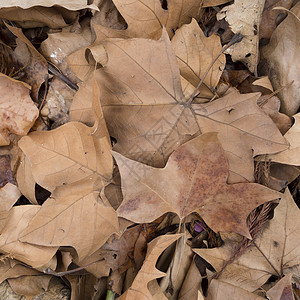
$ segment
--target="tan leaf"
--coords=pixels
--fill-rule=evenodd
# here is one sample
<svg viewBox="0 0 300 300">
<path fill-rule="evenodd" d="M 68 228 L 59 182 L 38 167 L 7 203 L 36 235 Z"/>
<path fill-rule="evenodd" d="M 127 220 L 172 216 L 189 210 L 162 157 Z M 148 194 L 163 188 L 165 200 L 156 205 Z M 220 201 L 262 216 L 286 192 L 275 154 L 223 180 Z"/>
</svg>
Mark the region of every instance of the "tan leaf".
<svg viewBox="0 0 300 300">
<path fill-rule="evenodd" d="M 20 241 L 42 246 L 72 246 L 76 249 L 80 261 L 100 248 L 113 233 L 118 231 L 118 223 L 117 216 L 113 208 L 107 207 L 97 198 L 99 193 L 93 190 L 93 184 L 88 181 L 60 187 L 56 189 L 49 199 L 47 199 L 40 209 L 30 221 L 27 227 L 19 237 Z"/>
<path fill-rule="evenodd" d="M 243 183 L 230 185 L 226 184 L 228 173 L 228 167 L 224 153 L 215 133 L 208 133 L 197 137 L 181 146 L 171 154 L 166 166 L 162 169 L 150 167 L 126 158 L 115 152 L 113 154 L 120 170 L 123 195 L 124 199 L 117 211 L 119 216 L 126 218 L 137 223 L 150 222 L 167 212 L 174 212 L 182 219 L 193 212 L 197 212 L 203 216 L 209 227 L 216 231 L 234 231 L 249 236 L 246 220 L 249 213 L 256 207 L 264 202 L 279 198 L 281 194 L 260 185 Z"/>
<path fill-rule="evenodd" d="M 269 158 L 273 161 L 278 162 L 283 164 L 287 164 L 291 165 L 300 166 L 300 141 L 299 137 L 300 129 L 300 113 L 299 113 L 294 116 L 295 122 L 294 124 L 288 132 L 284 136 L 289 143 L 289 148 L 279 153 L 271 155 L 268 155 L 268 159 Z"/>
<path fill-rule="evenodd" d="M 76 122 L 71 122 L 51 131 L 34 132 L 23 138 L 19 142 L 20 147 L 30 162 L 32 174 L 36 182 L 47 190 L 52 191 L 57 187 L 62 185 L 69 184 L 85 179 L 95 180 L 100 181 L 103 186 L 109 182 L 112 172 L 112 160 L 110 152 L 110 146 L 106 136 L 100 139 L 94 138 L 91 134 L 91 128 Z"/>
<path fill-rule="evenodd" d="M 273 287 L 267 291 L 267 296 L 271 298 L 269 299 L 276 300 L 281 300 L 283 299 L 292 300 L 296 299 L 294 297 L 292 283 L 292 278 L 293 274 L 289 274 L 285 276 L 276 283 L 274 287 Z"/>
<path fill-rule="evenodd" d="M 244 36 L 241 42 L 233 45 L 226 52 L 231 55 L 233 61 L 241 61 L 246 64 L 248 68 L 252 73 L 256 73 L 257 69 L 258 60 L 259 32 L 259 27 L 263 10 L 264 8 L 265 0 L 257 0 L 253 1 L 241 0 L 236 0 L 233 5 L 226 6 L 218 13 L 217 18 L 219 20 L 225 18 L 234 33 L 239 33 Z"/>
<path fill-rule="evenodd" d="M 8 133 L 13 133 L 19 135 L 26 135 L 34 123 L 38 116 L 38 110 L 32 101 L 29 95 L 29 86 L 28 86 L 22 82 L 13 79 L 3 74 L 0 74 L 0 87 L 1 91 L 0 102 L 0 145 L 8 145 L 10 141 L 9 140 Z"/>
<path fill-rule="evenodd" d="M 271 81 L 275 90 L 276 89 L 287 86 L 279 92 L 279 97 L 282 101 L 281 110 L 284 113 L 291 116 L 297 113 L 300 105 L 300 78 L 298 64 L 299 66 L 300 59 L 298 54 L 300 47 L 300 23 L 299 19 L 300 15 L 300 3 L 297 3 L 284 21 L 278 25 L 272 36 L 269 44 L 262 48 L 262 55 L 267 62 Z"/>
<path fill-rule="evenodd" d="M 27 205 L 25 206 L 18 206 L 11 209 L 4 228 L 3 229 L 0 236 L 0 248 L 2 252 L 10 254 L 15 258 L 25 263 L 34 267 L 40 267 L 46 265 L 50 262 L 51 263 L 51 267 L 55 269 L 56 262 L 51 260 L 56 252 L 58 248 L 56 247 L 46 247 L 33 245 L 26 243 L 20 242 L 19 238 L 21 234 L 26 228 L 31 220 L 34 216 L 39 210 L 40 206 Z M 53 262 L 55 264 L 53 267 Z"/>
<path fill-rule="evenodd" d="M 97 78 L 101 92 L 101 103 L 110 134 L 118 141 L 113 149 L 132 159 L 155 166 L 164 166 L 169 155 L 181 144 L 200 132 L 206 132 L 217 131 L 221 133 L 219 137 L 227 155 L 230 173 L 229 182 L 254 181 L 253 174 L 253 156 L 259 154 L 274 153 L 288 148 L 286 142 L 272 121 L 256 104 L 259 94 L 240 94 L 236 92 L 206 104 L 190 104 L 184 97 L 181 88 L 179 73 L 175 56 L 165 31 L 159 41 L 139 39 L 132 39 L 128 40 L 114 39 L 107 40 L 95 51 L 102 60 L 98 62 L 104 65 L 103 69 L 98 70 L 102 73 Z"/>
<path fill-rule="evenodd" d="M 1 231 L 5 224 L 7 216 L 9 211 L 17 200 L 18 200 L 21 195 L 20 191 L 19 191 L 18 187 L 10 183 L 7 183 L 4 187 L 0 188 L 0 231 Z"/>
<path fill-rule="evenodd" d="M 254 291 L 267 281 L 272 274 L 278 276 L 285 274 L 293 273 L 299 277 L 299 263 L 300 247 L 298 242 L 300 233 L 299 225 L 300 215 L 299 210 L 287 189 L 279 204 L 275 210 L 274 217 L 257 236 L 251 245 L 245 250 L 243 254 L 236 259 L 224 269 L 218 277 L 220 280 L 242 288 L 249 291 Z M 194 249 L 195 252 L 209 262 L 218 272 L 223 266 L 234 254 L 241 240 L 239 236 L 232 234 L 221 235 L 225 243 L 222 247 L 213 249 Z"/>
<path fill-rule="evenodd" d="M 194 18 L 189 25 L 184 25 L 177 30 L 172 40 L 172 46 L 178 62 L 181 76 L 183 76 L 193 87 L 192 92 L 193 92 L 213 61 L 218 55 L 222 48 L 219 36 L 213 35 L 207 38 L 200 28 L 196 20 Z M 209 89 L 216 87 L 218 83 L 223 70 L 225 66 L 225 54 L 222 54 L 216 61 L 204 80 L 204 84 L 200 89 L 200 97 L 209 96 L 212 98 L 213 94 Z M 185 94 L 188 99 L 190 95 Z"/>
<path fill-rule="evenodd" d="M 162 252 L 170 245 L 182 236 L 179 234 L 175 235 L 164 235 L 159 237 L 155 239 L 149 243 L 145 260 L 140 270 L 136 276 L 130 288 L 122 295 L 121 294 L 120 300 L 129 299 L 127 300 L 136 299 L 143 300 L 152 299 L 151 294 L 147 286 L 149 282 L 157 278 L 163 277 L 165 274 L 157 269 L 155 266 L 158 259 Z"/>
<path fill-rule="evenodd" d="M 63 0 L 3 0 L 0 5 L 0 8 L 8 7 L 12 7 L 16 6 L 20 7 L 24 9 L 35 6 L 41 6 L 50 7 L 56 5 L 58 5 L 66 8 L 72 10 L 77 10 L 87 8 L 95 9 L 98 10 L 96 6 L 92 4 L 91 5 L 87 5 L 87 1 L 85 0 L 73 0 L 69 3 Z"/>
</svg>

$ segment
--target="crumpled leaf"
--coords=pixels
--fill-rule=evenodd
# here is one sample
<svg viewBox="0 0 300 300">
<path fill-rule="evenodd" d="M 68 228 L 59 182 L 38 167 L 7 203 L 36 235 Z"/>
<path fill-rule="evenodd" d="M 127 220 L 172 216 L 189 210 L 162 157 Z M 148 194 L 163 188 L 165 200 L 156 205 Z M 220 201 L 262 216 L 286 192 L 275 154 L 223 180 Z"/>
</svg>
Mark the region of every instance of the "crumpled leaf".
<svg viewBox="0 0 300 300">
<path fill-rule="evenodd" d="M 43 246 L 73 246 L 76 250 L 80 260 L 90 255 L 103 245 L 110 235 L 118 231 L 118 223 L 117 216 L 113 208 L 107 207 L 97 198 L 99 193 L 93 190 L 93 185 L 89 181 L 58 188 L 45 202 L 29 223 L 27 227 L 22 233 L 19 238 L 20 241 Z"/>
<path fill-rule="evenodd" d="M 244 36 L 241 42 L 232 45 L 228 50 L 227 48 L 227 53 L 231 55 L 233 61 L 242 61 L 248 68 L 252 73 L 256 73 L 259 56 L 258 57 L 259 35 L 259 27 L 265 2 L 265 0 L 257 0 L 253 1 L 241 0 L 236 0 L 233 5 L 225 6 L 217 15 L 217 19 L 220 20 L 225 18 L 229 25 L 231 29 L 234 33 L 239 33 Z"/>
<path fill-rule="evenodd" d="M 99 139 L 91 135 L 92 129 L 78 122 L 70 122 L 52 131 L 33 132 L 19 141 L 19 145 L 31 164 L 31 169 L 33 177 L 38 184 L 49 191 L 53 191 L 57 187 L 62 185 L 74 183 L 84 179 L 88 179 L 98 181 L 100 185 L 107 185 L 111 177 L 112 171 L 112 160 L 110 152 L 110 145 L 106 137 Z"/>
<path fill-rule="evenodd" d="M 192 85 L 191 91 L 193 92 L 209 67 L 213 61 L 218 55 L 222 48 L 219 36 L 215 35 L 208 37 L 206 37 L 200 28 L 196 20 L 192 19 L 191 23 L 183 26 L 177 30 L 172 40 L 172 46 L 177 59 L 181 75 L 188 83 Z M 210 88 L 216 88 L 225 65 L 225 54 L 222 54 L 214 64 L 205 78 L 203 84 L 200 89 L 200 97 L 208 97 L 212 98 L 213 94 Z M 189 98 L 190 94 L 185 93 L 185 97 Z"/>
<path fill-rule="evenodd" d="M 283 164 L 287 164 L 291 165 L 300 166 L 300 141 L 299 137 L 300 131 L 300 113 L 299 113 L 294 116 L 295 122 L 294 124 L 288 132 L 284 136 L 289 143 L 289 148 L 283 151 L 276 154 L 270 155 L 268 155 L 268 159 L 269 158 L 273 161 L 278 162 Z"/>
<path fill-rule="evenodd" d="M 12 255 L 16 259 L 21 261 L 35 268 L 43 266 L 49 266 L 55 269 L 56 263 L 56 259 L 53 258 L 58 248 L 59 247 L 47 247 L 39 246 L 21 242 L 19 240 L 20 235 L 26 228 L 31 220 L 41 207 L 37 206 L 29 205 L 20 206 L 14 207 L 10 210 L 8 218 L 6 223 L 1 233 L 0 238 L 0 251 Z"/>
<path fill-rule="evenodd" d="M 291 10 L 295 15 L 289 12 L 286 19 L 280 23 L 274 32 L 268 45 L 262 48 L 261 54 L 266 61 L 269 69 L 268 73 L 273 85 L 274 89 L 278 89 L 282 87 L 287 87 L 281 90 L 278 95 L 282 102 L 281 111 L 287 115 L 291 116 L 297 113 L 300 105 L 300 78 L 298 64 L 299 66 L 300 59 L 298 54 L 300 47 L 300 23 L 299 19 L 300 15 L 300 3 L 297 3 Z"/>
<path fill-rule="evenodd" d="M 87 8 L 98 10 L 96 5 L 90 4 L 92 5 L 87 5 L 87 1 L 85 0 L 72 0 L 71 2 L 67 2 L 63 0 L 3 0 L 2 2 L 1 0 L 0 8 L 9 7 L 13 7 L 15 6 L 20 7 L 24 9 L 29 8 L 35 6 L 41 6 L 50 7 L 56 5 L 58 5 L 66 8 L 72 10 L 77 10 Z"/>
<path fill-rule="evenodd" d="M 271 298 L 269 299 L 276 300 L 281 300 L 283 299 L 292 300 L 296 299 L 294 297 L 292 283 L 292 278 L 293 274 L 289 274 L 285 276 L 276 283 L 274 287 L 273 287 L 267 291 L 267 296 Z"/>
<path fill-rule="evenodd" d="M 300 247 L 298 242 L 300 233 L 299 225 L 300 215 L 299 210 L 290 194 L 289 190 L 287 189 L 278 206 L 276 207 L 273 219 L 258 233 L 251 246 L 244 250 L 243 254 L 236 259 L 224 269 L 218 277 L 218 279 L 249 291 L 254 291 L 267 281 L 272 274 L 278 276 L 285 274 L 293 273 L 299 277 L 299 265 Z M 240 237 L 234 234 L 223 234 L 222 238 L 224 242 L 223 246 L 219 248 L 209 249 L 194 249 L 195 252 L 210 263 L 218 272 L 227 260 L 231 258 L 240 242 Z"/>
<path fill-rule="evenodd" d="M 121 176 L 122 190 L 124 200 L 117 211 L 118 215 L 137 223 L 150 222 L 167 212 L 174 212 L 182 219 L 191 213 L 196 212 L 202 215 L 209 227 L 216 231 L 234 231 L 249 236 L 246 220 L 249 213 L 260 204 L 279 198 L 281 194 L 257 184 L 243 183 L 230 185 L 226 184 L 228 173 L 228 167 L 224 153 L 215 133 L 207 133 L 195 138 L 176 149 L 171 155 L 165 167 L 161 169 L 148 166 L 128 159 L 116 152 L 112 152 L 118 164 Z"/>
<path fill-rule="evenodd" d="M 13 79 L 3 74 L 0 74 L 0 87 L 1 91 L 0 102 L 0 146 L 4 145 L 8 145 L 10 142 L 8 134 L 13 133 L 19 135 L 26 135 L 34 123 L 37 118 L 39 113 L 37 108 L 32 101 L 29 95 L 29 87 L 24 83 Z"/>
<path fill-rule="evenodd" d="M 162 252 L 170 245 L 174 242 L 181 237 L 181 234 L 177 234 L 173 235 L 164 235 L 159 237 L 155 239 L 149 243 L 145 260 L 141 268 L 135 278 L 131 286 L 119 299 L 122 300 L 128 299 L 127 300 L 135 299 L 144 300 L 152 299 L 151 294 L 147 286 L 149 282 L 157 278 L 165 276 L 165 273 L 161 272 L 155 267 L 158 259 Z"/>
<path fill-rule="evenodd" d="M 207 132 L 217 131 L 221 133 L 219 137 L 228 159 L 230 172 L 229 182 L 254 181 L 253 174 L 253 156 L 268 153 L 275 153 L 287 148 L 286 142 L 272 121 L 256 104 L 259 94 L 240 94 L 236 92 L 206 104 L 191 104 L 184 98 L 180 82 L 180 78 L 175 56 L 171 48 L 167 34 L 164 32 L 160 40 L 131 39 L 127 40 L 117 39 L 108 39 L 94 51 L 96 60 L 103 65 L 100 75 L 97 79 L 101 90 L 101 103 L 110 134 L 118 141 L 113 149 L 132 159 L 155 166 L 164 166 L 169 155 L 180 145 L 196 134 Z"/>
</svg>

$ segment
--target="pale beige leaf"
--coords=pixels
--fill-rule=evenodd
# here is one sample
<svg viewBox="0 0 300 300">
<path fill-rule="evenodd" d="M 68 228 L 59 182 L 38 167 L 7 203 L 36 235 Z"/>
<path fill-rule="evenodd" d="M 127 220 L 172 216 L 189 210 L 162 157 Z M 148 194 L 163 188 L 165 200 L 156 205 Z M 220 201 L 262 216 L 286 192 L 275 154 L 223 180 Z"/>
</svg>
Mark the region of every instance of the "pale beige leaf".
<svg viewBox="0 0 300 300">
<path fill-rule="evenodd" d="M 262 86 L 263 87 L 267 89 L 268 89 L 273 92 L 273 88 L 269 78 L 267 77 L 269 76 L 266 76 L 262 77 L 258 79 L 251 83 L 254 85 Z"/>
<path fill-rule="evenodd" d="M 91 129 L 83 124 L 75 122 L 70 122 L 52 131 L 34 132 L 23 138 L 19 141 L 19 145 L 31 164 L 31 169 L 33 177 L 37 183 L 46 189 L 52 191 L 57 187 L 66 184 L 70 184 L 85 179 L 96 180 L 100 181 L 103 186 L 109 182 L 112 172 L 112 158 L 110 152 L 110 146 L 106 136 L 100 139 L 94 138 L 91 134 Z"/>
<path fill-rule="evenodd" d="M 300 58 L 298 54 L 300 47 L 300 21 L 296 16 L 300 17 L 300 3 L 298 3 L 293 7 L 292 11 L 295 15 L 289 12 L 286 19 L 278 25 L 272 36 L 269 44 L 262 48 L 262 54 L 268 65 L 270 78 L 275 90 L 282 87 L 286 87 L 279 92 L 279 97 L 282 101 L 281 110 L 288 115 L 291 116 L 297 113 L 300 105 L 300 78 L 298 64 L 299 66 Z"/>
<path fill-rule="evenodd" d="M 35 6 L 41 6 L 50 7 L 56 5 L 58 5 L 66 8 L 72 10 L 77 10 L 86 8 L 97 9 L 95 10 L 99 9 L 94 5 L 87 5 L 87 0 L 73 0 L 69 2 L 67 2 L 63 0 L 3 0 L 2 2 L 1 0 L 0 8 L 8 7 L 12 7 L 16 6 L 20 7 L 24 9 Z"/>
<path fill-rule="evenodd" d="M 179 234 L 174 235 L 164 235 L 159 237 L 155 239 L 149 243 L 145 260 L 141 268 L 135 278 L 131 286 L 119 299 L 122 300 L 126 299 L 129 300 L 135 299 L 144 300 L 152 299 L 151 294 L 147 287 L 148 283 L 153 280 L 162 277 L 166 274 L 157 269 L 155 266 L 158 259 L 162 252 L 170 245 L 182 236 Z"/>
<path fill-rule="evenodd" d="M 268 155 L 268 159 L 269 158 L 273 161 L 278 162 L 283 164 L 287 164 L 291 165 L 300 166 L 300 137 L 299 139 L 300 133 L 300 113 L 299 113 L 294 116 L 295 120 L 294 124 L 288 132 L 284 136 L 289 143 L 289 148 L 283 151 L 276 154 L 270 155 Z"/>
<path fill-rule="evenodd" d="M 10 183 L 7 183 L 4 187 L 0 188 L 0 233 L 6 222 L 6 220 L 9 211 L 17 200 L 18 200 L 21 195 L 20 191 L 17 186 L 14 185 Z"/>
<path fill-rule="evenodd" d="M 219 36 L 215 35 L 208 37 L 205 36 L 194 18 L 191 23 L 183 26 L 177 30 L 172 40 L 172 46 L 178 62 L 181 76 L 182 76 L 194 87 L 193 92 L 213 61 L 218 55 L 222 48 Z M 212 98 L 213 95 L 210 89 L 216 87 L 218 83 L 223 70 L 225 66 L 225 54 L 222 54 L 213 65 L 209 72 L 205 78 L 201 89 L 200 90 L 200 94 L 203 98 L 204 94 L 210 93 Z M 185 95 L 187 99 L 189 95 Z"/>
<path fill-rule="evenodd" d="M 69 185 L 58 188 L 55 191 L 45 202 L 40 209 L 30 221 L 27 227 L 19 237 L 20 241 L 43 246 L 72 246 L 76 249 L 80 261 L 93 253 L 102 246 L 113 233 L 118 231 L 118 223 L 117 216 L 113 208 L 104 206 L 98 198 L 99 193 L 93 191 L 94 185 L 88 179 L 86 182 L 82 181 L 78 184 Z"/>
<path fill-rule="evenodd" d="M 29 86 L 19 81 L 13 79 L 3 74 L 0 74 L 0 87 L 1 91 L 0 102 L 0 141 L 2 140 L 4 142 L 0 142 L 0 145 L 6 145 L 10 143 L 9 139 L 8 134 L 13 133 L 19 135 L 26 135 L 34 123 L 38 116 L 38 110 L 29 95 L 30 90 Z"/>
<path fill-rule="evenodd" d="M 293 273 L 298 277 L 300 273 L 299 261 L 300 251 L 300 247 L 298 242 L 300 233 L 299 225 L 300 215 L 299 210 L 287 189 L 279 204 L 275 210 L 274 216 L 264 228 L 256 237 L 251 246 L 244 250 L 243 254 L 236 259 L 225 268 L 218 277 L 220 280 L 242 288 L 249 291 L 254 291 L 264 284 L 271 275 L 281 276 L 285 274 Z M 241 240 L 237 235 L 231 234 L 221 236 L 225 243 L 222 247 L 213 249 L 194 249 L 195 252 L 209 262 L 219 272 L 225 263 L 232 257 Z"/>
<path fill-rule="evenodd" d="M 281 194 L 257 184 L 245 183 L 228 185 L 226 182 L 228 174 L 228 168 L 225 156 L 216 133 L 206 133 L 191 140 L 178 148 L 173 152 L 164 168 L 154 168 L 126 158 L 116 152 L 113 153 L 120 171 L 123 197 L 124 199 L 117 211 L 118 215 L 138 223 L 150 222 L 167 212 L 174 212 L 182 219 L 194 211 L 202 215 L 209 227 L 216 231 L 234 231 L 249 236 L 246 220 L 249 213 L 256 207 L 265 202 L 280 198 Z"/>
<path fill-rule="evenodd" d="M 236 0 L 233 5 L 226 6 L 218 13 L 217 18 L 219 20 L 225 18 L 234 33 L 239 33 L 244 36 L 242 40 L 238 43 L 231 46 L 226 52 L 231 55 L 233 61 L 242 61 L 248 68 L 252 73 L 256 73 L 259 56 L 258 57 L 259 35 L 259 26 L 261 19 L 262 13 L 264 8 L 265 0 L 256 0 L 252 1 L 242 0 Z"/>
<path fill-rule="evenodd" d="M 19 238 L 21 234 L 26 228 L 31 220 L 34 216 L 39 210 L 40 206 L 27 205 L 25 206 L 18 206 L 11 209 L 5 225 L 0 236 L 0 250 L 5 253 L 10 254 L 15 258 L 25 263 L 34 267 L 40 267 L 48 264 L 51 260 L 55 254 L 58 248 L 56 247 L 46 247 L 33 245 L 26 243 L 20 242 Z M 53 262 L 50 263 L 53 269 Z"/>
<path fill-rule="evenodd" d="M 292 273 L 285 276 L 276 283 L 274 287 L 273 287 L 267 291 L 267 296 L 270 297 L 271 300 L 281 300 L 283 299 L 292 300 L 296 299 L 294 297 L 292 283 L 292 278 L 293 274 Z"/>
<path fill-rule="evenodd" d="M 205 7 L 209 7 L 216 6 L 227 3 L 227 2 L 231 2 L 227 0 L 203 0 L 203 5 L 201 6 Z"/>
</svg>

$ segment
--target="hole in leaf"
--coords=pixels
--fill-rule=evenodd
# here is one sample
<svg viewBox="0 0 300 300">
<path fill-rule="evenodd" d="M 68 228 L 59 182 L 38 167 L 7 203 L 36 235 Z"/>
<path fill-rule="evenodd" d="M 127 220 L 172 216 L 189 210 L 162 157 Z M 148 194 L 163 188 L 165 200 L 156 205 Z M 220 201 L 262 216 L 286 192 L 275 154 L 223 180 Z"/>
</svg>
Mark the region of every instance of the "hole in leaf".
<svg viewBox="0 0 300 300">
<path fill-rule="evenodd" d="M 162 9 L 167 10 L 168 10 L 168 4 L 167 0 L 161 0 L 161 3 Z"/>
<path fill-rule="evenodd" d="M 51 194 L 52 193 L 42 187 L 36 183 L 35 186 L 35 196 L 38 203 L 38 204 L 42 205 L 46 200 L 47 199 L 50 197 Z"/>
<path fill-rule="evenodd" d="M 248 53 L 244 56 L 247 58 L 251 56 L 251 53 Z"/>
</svg>

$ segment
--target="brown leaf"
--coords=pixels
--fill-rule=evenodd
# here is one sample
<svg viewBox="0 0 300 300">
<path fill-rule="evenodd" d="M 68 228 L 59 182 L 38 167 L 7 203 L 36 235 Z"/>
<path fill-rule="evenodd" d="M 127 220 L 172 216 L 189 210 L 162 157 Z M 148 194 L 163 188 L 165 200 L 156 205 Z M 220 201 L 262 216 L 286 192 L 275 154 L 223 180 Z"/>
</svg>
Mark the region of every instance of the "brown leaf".
<svg viewBox="0 0 300 300">
<path fill-rule="evenodd" d="M 244 37 L 240 42 L 233 45 L 226 52 L 231 55 L 233 61 L 242 61 L 248 68 L 252 73 L 256 73 L 259 56 L 258 57 L 259 35 L 259 25 L 261 20 L 262 14 L 264 8 L 265 0 L 257 0 L 253 1 L 241 0 L 236 0 L 233 5 L 226 6 L 218 13 L 217 18 L 219 20 L 225 18 L 229 24 L 231 29 L 234 33 L 241 33 Z M 241 20 L 241 15 L 243 17 Z"/>
<path fill-rule="evenodd" d="M 300 13 L 300 3 L 297 3 L 292 10 L 293 13 L 289 13 L 286 19 L 281 23 L 279 25 L 274 32 L 268 45 L 262 48 L 262 56 L 266 59 L 269 70 L 268 72 L 273 85 L 274 89 L 278 89 L 286 86 L 278 95 L 282 102 L 281 111 L 287 115 L 291 116 L 297 113 L 300 105 L 300 96 L 299 92 L 300 86 L 300 78 L 298 65 L 299 65 L 300 58 L 297 54 L 300 48 L 300 23 L 299 19 Z"/>
<path fill-rule="evenodd" d="M 294 293 L 293 295 L 292 278 L 293 274 L 288 274 L 278 281 L 275 286 L 268 290 L 267 293 L 268 297 L 273 300 L 295 300 Z"/>
<path fill-rule="evenodd" d="M 11 167 L 11 160 L 9 155 L 0 155 L 0 188 L 4 186 L 8 183 L 14 183 Z"/>
<path fill-rule="evenodd" d="M 151 294 L 147 287 L 148 283 L 153 280 L 162 277 L 166 274 L 157 269 L 155 266 L 158 259 L 161 254 L 165 249 L 179 238 L 181 237 L 180 233 L 175 235 L 164 235 L 157 238 L 152 241 L 148 244 L 148 248 L 145 260 L 140 270 L 134 280 L 130 288 L 122 295 L 121 294 L 120 300 L 128 299 L 136 299 L 143 300 L 152 299 Z"/>
<path fill-rule="evenodd" d="M 166 166 L 162 169 L 150 167 L 126 158 L 118 153 L 112 152 L 120 169 L 122 187 L 122 191 L 124 199 L 117 211 L 120 216 L 139 223 L 152 221 L 167 212 L 174 212 L 182 219 L 193 212 L 197 212 L 204 217 L 209 227 L 216 231 L 234 231 L 249 236 L 246 220 L 249 213 L 256 207 L 265 202 L 279 198 L 281 194 L 257 184 L 236 184 L 230 185 L 226 184 L 228 173 L 228 167 L 224 153 L 215 133 L 207 133 L 196 138 L 179 147 L 170 157 Z"/>
<path fill-rule="evenodd" d="M 92 181 L 99 181 L 99 185 L 107 185 L 110 179 L 112 172 L 112 160 L 110 152 L 110 145 L 106 137 L 99 139 L 93 137 L 92 133 L 92 129 L 78 122 L 71 122 L 51 131 L 34 132 L 23 138 L 19 142 L 20 147 L 30 162 L 32 174 L 36 182 L 47 190 L 52 191 L 57 187 L 62 185 L 69 184 L 85 179 L 89 179 Z"/>
<path fill-rule="evenodd" d="M 72 246 L 76 249 L 80 261 L 93 253 L 105 243 L 105 242 L 113 233 L 118 231 L 118 223 L 117 216 L 113 208 L 107 207 L 98 199 L 98 192 L 93 191 L 93 185 L 88 180 L 85 182 L 81 181 L 80 184 L 69 185 L 58 188 L 55 191 L 30 221 L 27 227 L 19 237 L 20 241 L 42 246 Z"/>
<path fill-rule="evenodd" d="M 26 135 L 34 123 L 38 116 L 38 109 L 33 103 L 29 95 L 29 87 L 22 82 L 13 79 L 3 74 L 0 74 L 0 87 L 1 91 L 0 102 L 0 145 L 8 145 L 10 142 L 8 134 L 13 133 L 19 135 Z"/>
<path fill-rule="evenodd" d="M 287 148 L 286 142 L 272 121 L 256 104 L 259 94 L 246 94 L 242 95 L 236 92 L 206 104 L 191 104 L 184 98 L 180 83 L 180 78 L 175 56 L 165 31 L 159 41 L 139 39 L 132 39 L 128 40 L 114 39 L 107 40 L 95 50 L 100 62 L 104 67 L 98 71 L 102 73 L 97 78 L 101 92 L 101 103 L 110 134 L 118 141 L 113 149 L 132 159 L 155 166 L 164 166 L 168 157 L 178 146 L 197 134 L 205 132 L 218 131 L 220 140 L 228 158 L 230 174 L 229 182 L 253 181 L 253 156 L 263 153 L 274 153 Z"/>
<path fill-rule="evenodd" d="M 218 279 L 249 291 L 254 291 L 267 281 L 272 274 L 278 276 L 285 274 L 293 273 L 299 277 L 299 263 L 300 247 L 298 242 L 300 233 L 299 226 L 300 215 L 299 210 L 287 189 L 279 204 L 275 210 L 274 217 L 257 236 L 249 248 L 244 250 L 244 253 L 236 259 L 223 270 L 218 277 Z M 221 235 L 224 242 L 224 246 L 213 249 L 194 249 L 195 252 L 209 262 L 218 272 L 222 267 L 235 253 L 241 239 L 237 235 L 231 234 Z"/>
</svg>

